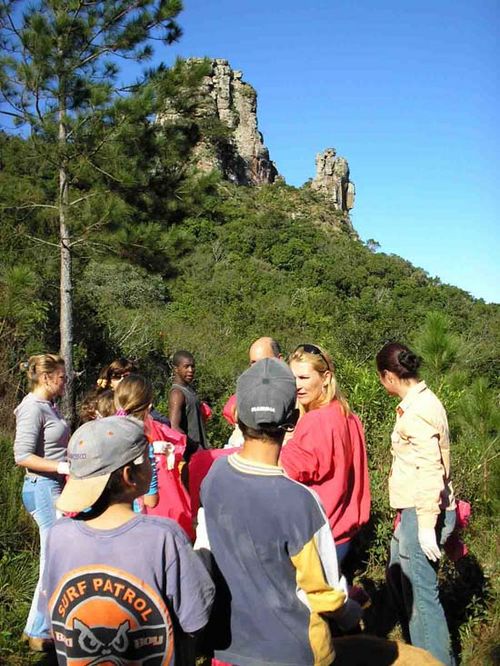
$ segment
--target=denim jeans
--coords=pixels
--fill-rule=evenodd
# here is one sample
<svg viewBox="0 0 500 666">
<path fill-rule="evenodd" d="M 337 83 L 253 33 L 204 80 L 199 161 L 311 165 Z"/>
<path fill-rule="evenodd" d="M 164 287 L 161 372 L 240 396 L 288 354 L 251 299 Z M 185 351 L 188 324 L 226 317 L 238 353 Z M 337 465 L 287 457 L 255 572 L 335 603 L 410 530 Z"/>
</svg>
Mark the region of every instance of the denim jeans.
<svg viewBox="0 0 500 666">
<path fill-rule="evenodd" d="M 61 491 L 61 483 L 56 479 L 31 476 L 26 476 L 23 483 L 22 498 L 24 506 L 38 524 L 40 539 L 40 553 L 39 576 L 25 628 L 25 634 L 31 637 L 50 638 L 50 626 L 43 613 L 38 610 L 38 606 L 42 576 L 45 559 L 45 547 L 48 530 L 56 520 L 55 502 Z"/>
<path fill-rule="evenodd" d="M 351 539 L 339 545 L 336 544 L 336 551 L 338 564 L 339 570 L 342 563 L 345 558 L 348 554 L 351 544 Z"/>
<path fill-rule="evenodd" d="M 412 645 L 427 650 L 437 659 L 447 666 L 453 666 L 455 662 L 451 649 L 449 633 L 443 609 L 439 599 L 437 571 L 438 566 L 427 558 L 419 545 L 417 516 L 414 507 L 401 510 L 401 520 L 392 536 L 390 559 L 387 571 L 387 581 L 390 592 L 400 617 L 404 632 L 410 639 Z M 442 545 L 454 526 L 455 512 L 446 510 L 439 518 L 437 529 L 437 541 Z"/>
</svg>

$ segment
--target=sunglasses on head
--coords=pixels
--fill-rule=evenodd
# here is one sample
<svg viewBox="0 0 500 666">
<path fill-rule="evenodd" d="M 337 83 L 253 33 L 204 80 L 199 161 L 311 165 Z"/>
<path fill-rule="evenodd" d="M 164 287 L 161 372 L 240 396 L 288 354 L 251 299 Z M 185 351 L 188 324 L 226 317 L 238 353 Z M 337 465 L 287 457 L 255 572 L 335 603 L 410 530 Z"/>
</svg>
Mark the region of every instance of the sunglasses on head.
<svg viewBox="0 0 500 666">
<path fill-rule="evenodd" d="M 307 343 L 305 344 L 299 344 L 296 348 L 293 353 L 295 353 L 300 350 L 304 351 L 306 353 L 318 356 L 320 356 L 330 370 L 330 364 L 326 358 L 323 353 L 316 345 Z"/>
<path fill-rule="evenodd" d="M 114 379 L 121 379 L 127 376 L 131 373 L 127 371 L 116 371 L 111 374 L 111 378 Z"/>
</svg>

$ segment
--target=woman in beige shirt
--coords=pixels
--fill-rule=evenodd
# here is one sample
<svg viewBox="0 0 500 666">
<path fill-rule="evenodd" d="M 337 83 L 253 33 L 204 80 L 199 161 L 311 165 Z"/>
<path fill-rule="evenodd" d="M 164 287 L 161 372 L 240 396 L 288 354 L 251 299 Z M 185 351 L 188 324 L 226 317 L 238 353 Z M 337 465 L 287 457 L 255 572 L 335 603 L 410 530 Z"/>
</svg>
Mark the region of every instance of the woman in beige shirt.
<svg viewBox="0 0 500 666">
<path fill-rule="evenodd" d="M 450 476 L 449 431 L 446 413 L 440 401 L 418 376 L 420 360 L 408 347 L 398 343 L 388 343 L 377 353 L 376 362 L 380 381 L 389 394 L 401 398 L 396 410 L 396 421 L 391 439 L 393 459 L 389 482 L 390 506 L 397 510 L 399 519 L 391 541 L 391 553 L 387 574 L 388 585 L 412 645 L 426 649 L 447 666 L 454 665 L 446 619 L 439 598 L 437 574 L 437 564 L 441 555 L 440 548 L 453 530 L 455 519 L 455 503 Z"/>
</svg>

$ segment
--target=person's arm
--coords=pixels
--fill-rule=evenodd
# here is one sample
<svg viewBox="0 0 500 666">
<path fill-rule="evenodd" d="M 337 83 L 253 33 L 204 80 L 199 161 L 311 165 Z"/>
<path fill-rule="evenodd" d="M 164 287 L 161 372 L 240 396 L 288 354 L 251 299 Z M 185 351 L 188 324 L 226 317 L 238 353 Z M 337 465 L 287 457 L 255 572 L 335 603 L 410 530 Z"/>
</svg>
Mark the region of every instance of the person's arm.
<svg viewBox="0 0 500 666">
<path fill-rule="evenodd" d="M 297 586 L 306 593 L 307 599 L 310 607 L 314 612 L 321 613 L 336 611 L 342 607 L 346 599 L 346 596 L 343 590 L 332 587 L 326 580 L 320 556 L 315 539 L 313 538 L 303 546 L 299 553 L 291 556 L 291 560 L 296 570 L 296 576 Z"/>
<path fill-rule="evenodd" d="M 145 507 L 150 508 L 155 508 L 158 504 L 159 500 L 158 487 L 158 473 L 157 469 L 156 460 L 154 454 L 153 446 L 150 444 L 148 448 L 148 453 L 151 465 L 152 471 L 152 476 L 150 485 L 147 493 L 143 496 L 143 500 Z"/>
<path fill-rule="evenodd" d="M 49 459 L 43 458 L 34 454 L 32 454 L 15 463 L 21 467 L 27 468 L 35 472 L 57 473 L 63 475 L 69 474 L 69 464 L 66 462 L 58 461 L 53 461 Z"/>
<path fill-rule="evenodd" d="M 184 434 L 186 434 L 181 427 L 182 414 L 185 404 L 185 396 L 181 390 L 174 388 L 170 391 L 169 400 L 169 418 L 172 428 Z"/>
<path fill-rule="evenodd" d="M 215 595 L 215 587 L 209 574 L 202 561 L 196 554 L 181 528 L 176 526 L 178 534 L 175 540 L 176 552 L 172 562 L 171 549 L 169 555 L 171 562 L 167 572 L 167 592 L 171 598 L 172 606 L 180 626 L 185 633 L 193 634 L 204 627 L 208 622 Z"/>
<path fill-rule="evenodd" d="M 336 622 L 341 629 L 347 631 L 357 625 L 361 617 L 361 606 L 347 597 L 347 585 L 345 579 L 339 576 L 338 564 L 334 542 L 328 522 L 324 516 L 323 524 L 312 537 L 298 552 L 291 556 L 291 560 L 296 570 L 297 587 L 305 593 L 309 607 L 313 612 L 330 615 Z"/>
<path fill-rule="evenodd" d="M 148 508 L 155 508 L 158 504 L 159 500 L 159 496 L 158 493 L 151 493 L 153 494 L 148 494 L 143 496 L 143 498 L 144 506 Z"/>
<path fill-rule="evenodd" d="M 308 418 L 304 417 L 299 422 L 291 438 L 281 450 L 280 459 L 280 463 L 285 470 L 288 476 L 293 479 L 305 484 L 312 483 L 316 483 L 321 480 L 326 473 L 331 470 L 331 465 L 328 470 L 323 470 L 316 450 L 321 447 L 323 443 L 324 436 L 327 435 L 322 428 L 315 428 L 314 419 L 307 415 Z M 330 464 L 333 465 L 333 459 Z"/>
</svg>

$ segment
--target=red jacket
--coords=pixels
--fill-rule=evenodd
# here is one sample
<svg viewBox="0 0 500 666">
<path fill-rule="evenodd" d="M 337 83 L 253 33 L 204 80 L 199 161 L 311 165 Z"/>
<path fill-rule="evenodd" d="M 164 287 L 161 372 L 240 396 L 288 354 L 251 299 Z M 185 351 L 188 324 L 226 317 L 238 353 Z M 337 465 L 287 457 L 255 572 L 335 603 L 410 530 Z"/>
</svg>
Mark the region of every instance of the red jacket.
<svg viewBox="0 0 500 666">
<path fill-rule="evenodd" d="M 335 400 L 327 405 L 307 413 L 299 420 L 292 437 L 282 449 L 280 461 L 285 470 L 290 477 L 310 487 L 317 492 L 325 509 L 336 543 L 340 544 L 352 538 L 363 524 L 369 521 L 370 507 L 370 493 L 367 460 L 363 428 L 359 419 L 355 414 L 344 415 L 339 402 Z"/>
</svg>

